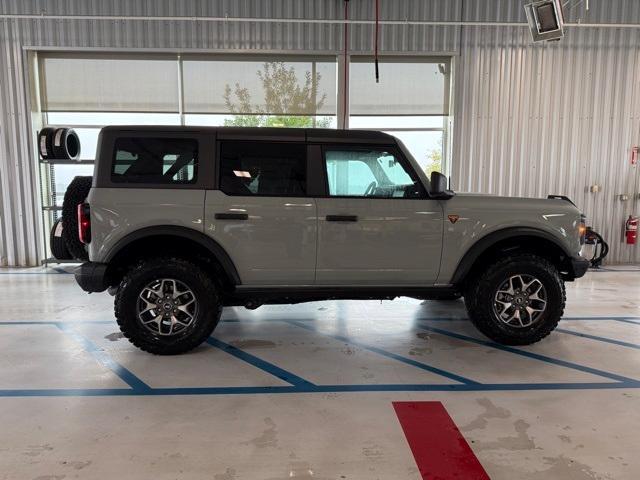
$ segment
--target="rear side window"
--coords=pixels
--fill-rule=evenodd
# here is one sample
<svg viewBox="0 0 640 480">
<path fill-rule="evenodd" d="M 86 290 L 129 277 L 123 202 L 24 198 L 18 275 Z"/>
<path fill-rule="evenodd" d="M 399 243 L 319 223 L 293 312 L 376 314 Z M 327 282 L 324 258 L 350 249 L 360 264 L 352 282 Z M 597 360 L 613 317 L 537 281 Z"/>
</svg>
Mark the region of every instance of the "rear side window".
<svg viewBox="0 0 640 480">
<path fill-rule="evenodd" d="M 111 178 L 113 182 L 122 183 L 180 184 L 194 184 L 197 178 L 198 158 L 198 142 L 194 139 L 122 137 L 115 141 L 115 154 L 112 166 Z"/>
<path fill-rule="evenodd" d="M 220 169 L 220 190 L 229 195 L 242 196 L 306 196 L 306 145 L 293 143 L 249 142 L 221 142 Z"/>
</svg>

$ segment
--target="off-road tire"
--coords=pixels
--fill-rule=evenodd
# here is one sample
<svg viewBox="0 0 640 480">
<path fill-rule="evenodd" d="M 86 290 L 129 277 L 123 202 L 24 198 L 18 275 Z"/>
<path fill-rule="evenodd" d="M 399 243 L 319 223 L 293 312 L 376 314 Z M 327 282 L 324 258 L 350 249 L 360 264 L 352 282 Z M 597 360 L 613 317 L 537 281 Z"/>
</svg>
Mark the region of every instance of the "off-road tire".
<svg viewBox="0 0 640 480">
<path fill-rule="evenodd" d="M 174 355 L 187 352 L 202 344 L 211 334 L 219 322 L 222 310 L 220 299 L 216 285 L 212 278 L 196 265 L 180 258 L 156 258 L 139 263 L 128 272 L 120 283 L 115 298 L 115 316 L 122 333 L 134 345 L 144 351 L 159 355 Z M 198 309 L 193 323 L 183 332 L 169 337 L 155 334 L 145 327 L 138 318 L 137 311 L 138 297 L 146 285 L 154 280 L 163 278 L 172 278 L 180 281 L 192 290 L 198 303 Z"/>
<path fill-rule="evenodd" d="M 489 267 L 481 274 L 471 281 L 465 296 L 465 302 L 469 317 L 478 330 L 491 339 L 499 343 L 507 345 L 529 345 L 539 341 L 550 334 L 556 327 L 563 314 L 566 300 L 565 286 L 556 267 L 544 258 L 531 254 L 519 254 L 505 257 Z M 510 326 L 500 320 L 494 311 L 493 305 L 496 292 L 502 283 L 511 276 L 519 274 L 531 275 L 540 280 L 546 291 L 547 299 L 546 309 L 532 325 L 522 328 L 518 328 Z"/>
<path fill-rule="evenodd" d="M 88 260 L 88 254 L 85 245 L 80 241 L 78 232 L 77 211 L 77 206 L 84 202 L 91 188 L 92 180 L 92 176 L 76 176 L 69 185 L 64 195 L 62 216 L 65 220 L 63 232 L 63 237 L 69 251 L 74 259 L 84 260 Z"/>
<path fill-rule="evenodd" d="M 50 234 L 50 243 L 49 243 L 51 252 L 54 258 L 58 260 L 69 260 L 73 259 L 67 247 L 63 237 L 64 225 L 61 217 L 54 222 Z M 62 231 L 59 237 L 57 234 L 57 231 L 60 227 Z"/>
</svg>

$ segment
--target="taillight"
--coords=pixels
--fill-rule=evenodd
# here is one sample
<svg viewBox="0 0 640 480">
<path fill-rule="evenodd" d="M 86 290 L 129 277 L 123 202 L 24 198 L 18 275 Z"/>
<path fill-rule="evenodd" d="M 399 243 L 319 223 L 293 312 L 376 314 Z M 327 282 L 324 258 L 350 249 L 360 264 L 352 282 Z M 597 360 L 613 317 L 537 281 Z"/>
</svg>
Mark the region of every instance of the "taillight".
<svg viewBox="0 0 640 480">
<path fill-rule="evenodd" d="M 77 210 L 78 228 L 78 232 L 79 238 L 82 243 L 86 244 L 90 243 L 91 239 L 90 207 L 88 203 L 83 203 L 78 205 Z"/>
</svg>

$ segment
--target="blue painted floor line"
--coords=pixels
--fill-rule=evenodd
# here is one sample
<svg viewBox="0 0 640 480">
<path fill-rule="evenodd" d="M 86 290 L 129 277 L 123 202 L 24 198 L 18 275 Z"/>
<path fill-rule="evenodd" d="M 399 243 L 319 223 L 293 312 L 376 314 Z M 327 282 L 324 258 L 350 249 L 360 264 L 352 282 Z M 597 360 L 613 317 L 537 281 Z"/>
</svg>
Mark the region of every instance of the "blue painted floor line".
<svg viewBox="0 0 640 480">
<path fill-rule="evenodd" d="M 190 387 L 168 388 L 153 388 L 139 391 L 131 389 L 0 389 L 0 398 L 7 397 L 66 397 L 71 396 L 80 397 L 103 396 L 170 396 L 193 395 L 241 395 L 323 393 L 390 392 L 476 392 L 499 391 L 546 391 L 599 390 L 626 389 L 638 389 L 640 386 L 637 382 L 629 384 L 622 382 L 601 383 L 596 382 L 591 383 L 485 384 L 392 384 L 340 385 L 276 386 L 242 387 Z"/>
<path fill-rule="evenodd" d="M 432 366 L 382 349 L 377 347 L 362 343 L 351 338 L 339 335 L 328 334 L 319 330 L 312 326 L 299 322 L 288 320 L 283 320 L 283 322 L 301 328 L 312 331 L 318 334 L 322 335 L 359 347 L 377 354 L 403 363 L 450 379 L 468 385 L 480 385 L 480 383 L 462 376 Z"/>
<path fill-rule="evenodd" d="M 605 343 L 608 343 L 625 347 L 637 349 L 640 349 L 640 344 L 636 344 L 632 343 L 609 338 L 590 334 L 569 330 L 562 328 L 556 328 L 554 331 L 575 336 L 589 339 Z"/>
<path fill-rule="evenodd" d="M 421 328 L 425 330 L 430 331 L 461 340 L 508 352 L 552 364 L 599 376 L 628 384 L 636 384 L 640 385 L 640 381 L 635 379 L 590 367 L 559 359 L 540 354 L 519 348 L 512 347 L 485 340 L 480 339 L 423 324 Z"/>
<path fill-rule="evenodd" d="M 637 317 L 629 317 L 625 318 L 619 318 L 613 319 L 620 322 L 627 323 L 635 325 L 640 325 L 640 321 L 638 321 Z"/>
<path fill-rule="evenodd" d="M 235 357 L 248 363 L 253 366 L 270 374 L 292 385 L 302 387 L 313 387 L 314 384 L 300 377 L 277 366 L 225 342 L 213 337 L 209 337 L 206 342 L 212 346 L 218 348 Z"/>
<path fill-rule="evenodd" d="M 65 270 L 61 267 L 48 267 L 50 268 L 54 271 L 55 271 L 61 274 L 73 274 L 73 272 L 70 272 Z"/>
<path fill-rule="evenodd" d="M 102 365 L 109 369 L 138 393 L 147 391 L 152 388 L 145 383 L 134 374 L 111 358 L 107 352 L 101 349 L 88 339 L 75 330 L 72 326 L 61 322 L 54 323 L 59 329 L 77 342 Z"/>
<path fill-rule="evenodd" d="M 376 347 L 364 344 L 344 336 L 327 334 L 317 330 L 315 326 L 292 320 L 279 320 L 285 323 L 342 341 L 393 359 L 460 382 L 455 384 L 317 385 L 240 349 L 213 337 L 208 338 L 208 343 L 266 372 L 291 384 L 290 386 L 152 388 L 109 356 L 108 352 L 100 348 L 75 329 L 78 324 L 99 323 L 111 323 L 112 321 L 62 322 L 55 321 L 41 322 L 22 321 L 18 322 L 0 322 L 0 325 L 54 325 L 75 340 L 98 361 L 129 385 L 131 389 L 120 388 L 102 389 L 20 389 L 0 390 L 0 397 L 62 396 L 203 395 L 264 394 L 292 393 L 370 392 L 471 391 L 516 391 L 541 390 L 628 389 L 640 388 L 640 381 L 608 372 L 512 347 L 506 346 L 426 325 L 421 321 L 420 329 L 426 330 L 520 355 L 611 379 L 616 382 L 483 384 Z M 634 344 L 563 329 L 559 329 L 560 333 L 566 333 L 625 346 L 640 347 Z M 603 320 L 611 320 L 611 317 L 597 317 Z M 636 317 L 619 317 L 625 319 Z"/>
</svg>

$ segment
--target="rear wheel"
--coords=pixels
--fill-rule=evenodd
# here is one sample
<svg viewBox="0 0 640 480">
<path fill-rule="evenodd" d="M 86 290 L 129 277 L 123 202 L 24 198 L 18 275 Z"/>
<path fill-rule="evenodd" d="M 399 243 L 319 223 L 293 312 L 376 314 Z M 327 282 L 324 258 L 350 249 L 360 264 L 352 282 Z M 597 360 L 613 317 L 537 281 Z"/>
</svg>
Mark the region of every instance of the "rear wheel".
<svg viewBox="0 0 640 480">
<path fill-rule="evenodd" d="M 505 258 L 492 265 L 472 282 L 465 297 L 465 301 L 470 319 L 479 330 L 488 337 L 500 343 L 511 345 L 527 345 L 539 341 L 555 329 L 564 312 L 565 300 L 565 287 L 558 271 L 549 261 L 535 255 L 521 254 Z"/>
<path fill-rule="evenodd" d="M 175 258 L 157 258 L 140 263 L 129 272 L 122 281 L 115 298 L 115 314 L 122 333 L 137 347 L 150 353 L 165 355 L 184 353 L 198 346 L 208 338 L 219 321 L 222 309 L 216 286 L 210 277 L 196 265 L 186 260 Z"/>
</svg>

